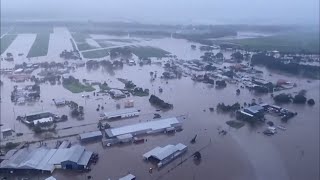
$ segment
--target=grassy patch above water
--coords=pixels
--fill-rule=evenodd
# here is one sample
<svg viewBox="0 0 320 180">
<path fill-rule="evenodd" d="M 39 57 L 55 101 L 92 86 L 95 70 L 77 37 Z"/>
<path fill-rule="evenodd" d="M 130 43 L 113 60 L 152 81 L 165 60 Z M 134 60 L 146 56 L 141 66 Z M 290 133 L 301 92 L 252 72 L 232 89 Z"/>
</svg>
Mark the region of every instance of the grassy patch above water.
<svg viewBox="0 0 320 180">
<path fill-rule="evenodd" d="M 82 54 L 84 58 L 87 58 L 91 59 L 90 58 L 94 59 L 97 58 L 101 58 L 105 57 L 109 55 L 109 51 L 105 49 L 102 49 L 98 50 L 94 50 L 90 51 L 82 52 Z"/>
<path fill-rule="evenodd" d="M 64 89 L 65 88 L 73 93 L 89 92 L 93 91 L 96 89 L 90 85 L 85 85 L 79 82 L 72 82 L 74 83 L 67 84 L 63 84 Z"/>
<path fill-rule="evenodd" d="M 99 47 L 105 48 L 113 46 L 115 46 L 115 45 L 111 43 L 104 40 L 94 40 L 101 46 Z"/>
<path fill-rule="evenodd" d="M 242 122 L 240 122 L 232 120 L 230 121 L 228 121 L 225 123 L 231 127 L 238 129 L 244 126 L 245 124 Z"/>
<path fill-rule="evenodd" d="M 130 49 L 132 52 L 134 54 L 139 57 L 143 58 L 154 57 L 165 57 L 169 55 L 170 53 L 162 49 L 149 46 L 131 46 Z"/>
<path fill-rule="evenodd" d="M 73 49 L 73 51 L 76 51 L 77 49 L 77 47 L 72 39 L 70 39 Z"/>
<path fill-rule="evenodd" d="M 93 46 L 92 46 L 89 44 L 85 42 L 86 43 L 77 43 L 77 46 L 80 52 L 81 51 L 88 50 L 98 48 Z"/>
<path fill-rule="evenodd" d="M 293 32 L 285 34 L 284 34 L 267 37 L 255 38 L 245 39 L 229 40 L 223 41 L 238 44 L 245 48 L 249 50 L 262 50 L 260 51 L 269 50 L 277 50 L 281 52 L 288 53 L 297 53 L 301 52 L 314 53 L 318 54 L 320 52 L 319 47 L 319 36 L 318 32 Z"/>
<path fill-rule="evenodd" d="M 17 35 L 4 35 L 6 36 L 2 37 L 0 41 L 1 41 L 1 54 L 7 50 L 7 49 L 14 40 L 16 39 Z"/>
<path fill-rule="evenodd" d="M 73 38 L 75 41 L 75 42 L 80 43 L 85 43 L 87 38 L 91 38 L 90 37 L 88 34 L 80 33 L 73 33 L 71 34 Z"/>
<path fill-rule="evenodd" d="M 10 34 L 48 34 L 53 33 L 53 26 L 49 25 L 16 25 L 10 32 Z"/>
<path fill-rule="evenodd" d="M 37 34 L 36 38 L 27 56 L 27 58 L 33 57 L 46 56 L 48 52 L 48 48 L 49 44 L 50 34 Z"/>
<path fill-rule="evenodd" d="M 138 40 L 132 39 L 106 39 L 107 41 L 120 42 L 127 43 L 140 42 Z"/>
</svg>

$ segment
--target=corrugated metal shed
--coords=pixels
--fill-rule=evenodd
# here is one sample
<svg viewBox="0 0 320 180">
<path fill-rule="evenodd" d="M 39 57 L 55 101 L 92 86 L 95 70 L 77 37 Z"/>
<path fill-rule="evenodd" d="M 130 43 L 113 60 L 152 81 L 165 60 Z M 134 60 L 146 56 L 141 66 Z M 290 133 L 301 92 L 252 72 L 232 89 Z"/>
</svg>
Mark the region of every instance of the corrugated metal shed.
<svg viewBox="0 0 320 180">
<path fill-rule="evenodd" d="M 161 161 L 175 153 L 181 151 L 185 150 L 188 147 L 180 143 L 176 145 L 168 145 L 162 148 L 161 147 L 157 147 L 146 153 L 142 156 L 146 159 L 150 159 L 148 158 L 153 157 Z"/>
<path fill-rule="evenodd" d="M 173 118 L 162 119 L 160 120 L 152 121 L 141 123 L 130 125 L 120 127 L 116 128 L 110 128 L 105 130 L 106 134 L 110 137 L 119 136 L 119 135 L 128 134 L 132 134 L 133 136 L 137 134 L 148 133 L 150 133 L 163 130 L 163 131 L 170 127 L 175 127 L 181 125 L 181 124 L 177 118 L 173 117 Z"/>
<path fill-rule="evenodd" d="M 105 111 L 104 116 L 108 119 L 118 117 L 129 115 L 131 114 L 135 116 L 139 115 L 139 111 L 137 109 L 133 108 L 128 108 L 124 109 L 114 111 L 106 112 Z"/>
<path fill-rule="evenodd" d="M 86 166 L 88 163 L 93 153 L 88 151 L 87 151 L 83 152 L 83 153 L 79 160 L 78 160 L 77 164 Z"/>
<path fill-rule="evenodd" d="M 52 176 L 49 177 L 44 180 L 55 180 L 57 179 Z"/>
<path fill-rule="evenodd" d="M 101 138 L 102 138 L 102 132 L 100 131 L 93 131 L 95 132 L 91 132 L 80 134 L 79 137 L 80 135 L 80 140 L 83 141 L 84 141 L 88 140 L 92 138 L 98 138 L 96 139 Z"/>
<path fill-rule="evenodd" d="M 133 176 L 135 175 L 129 174 L 121 178 L 118 179 L 120 180 L 133 180 L 137 177 Z"/>
<path fill-rule="evenodd" d="M 56 166 L 53 165 L 58 165 L 65 161 L 71 161 L 80 165 L 87 165 L 93 152 L 86 151 L 84 147 L 79 145 L 77 145 L 70 148 L 62 149 L 50 149 L 45 147 L 41 147 L 36 149 L 31 149 L 27 148 L 21 149 L 15 152 L 11 150 L 9 159 L 2 161 L 0 165 L 0 169 L 19 169 L 40 170 L 52 172 Z"/>
<path fill-rule="evenodd" d="M 70 148 L 69 147 L 71 146 L 71 142 L 66 140 L 64 141 L 60 144 L 60 145 L 58 149 Z"/>
</svg>

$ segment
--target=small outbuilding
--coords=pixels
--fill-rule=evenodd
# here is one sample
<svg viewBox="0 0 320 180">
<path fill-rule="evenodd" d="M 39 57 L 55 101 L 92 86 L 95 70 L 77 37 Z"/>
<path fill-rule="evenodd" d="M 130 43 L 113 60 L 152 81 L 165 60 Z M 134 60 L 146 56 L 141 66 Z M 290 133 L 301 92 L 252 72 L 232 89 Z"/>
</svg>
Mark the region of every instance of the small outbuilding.
<svg viewBox="0 0 320 180">
<path fill-rule="evenodd" d="M 102 132 L 100 131 L 94 131 L 92 132 L 84 133 L 79 135 L 80 137 L 80 141 L 83 142 L 87 142 L 101 140 L 102 138 Z"/>
</svg>

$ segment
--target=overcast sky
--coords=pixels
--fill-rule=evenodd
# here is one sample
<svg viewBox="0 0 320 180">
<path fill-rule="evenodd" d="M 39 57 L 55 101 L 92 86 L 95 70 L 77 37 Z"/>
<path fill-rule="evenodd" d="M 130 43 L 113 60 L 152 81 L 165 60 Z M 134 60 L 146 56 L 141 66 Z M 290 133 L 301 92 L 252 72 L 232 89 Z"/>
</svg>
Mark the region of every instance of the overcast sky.
<svg viewBox="0 0 320 180">
<path fill-rule="evenodd" d="M 29 19 L 76 20 L 81 20 L 85 21 L 89 20 L 104 21 L 124 20 L 158 24 L 162 23 L 172 23 L 197 24 L 201 23 L 212 24 L 232 24 L 236 23 L 263 24 L 319 24 L 319 0 L 1 0 L 1 18 Z"/>
</svg>

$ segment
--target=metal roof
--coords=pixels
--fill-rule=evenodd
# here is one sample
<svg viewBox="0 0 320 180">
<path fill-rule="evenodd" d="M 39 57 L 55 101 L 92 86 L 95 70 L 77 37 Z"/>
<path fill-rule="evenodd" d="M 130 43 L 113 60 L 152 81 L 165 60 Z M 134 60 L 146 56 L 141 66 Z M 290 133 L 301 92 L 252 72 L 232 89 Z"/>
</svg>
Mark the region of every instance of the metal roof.
<svg viewBox="0 0 320 180">
<path fill-rule="evenodd" d="M 55 180 L 57 179 L 52 176 L 49 177 L 44 180 Z"/>
<path fill-rule="evenodd" d="M 134 108 L 126 108 L 124 109 L 117 110 L 115 111 L 105 112 L 104 115 L 108 118 L 117 117 L 125 114 L 138 113 L 140 112 L 136 109 Z"/>
<path fill-rule="evenodd" d="M 118 179 L 120 180 L 131 180 L 135 179 L 135 176 L 131 174 L 129 174 L 121 178 Z"/>
<path fill-rule="evenodd" d="M 133 138 L 132 134 L 123 134 L 125 135 L 121 135 L 117 136 L 117 139 L 122 140 L 122 139 L 126 139 Z"/>
<path fill-rule="evenodd" d="M 35 149 L 24 148 L 16 151 L 9 159 L 5 160 L 0 164 L 0 168 L 8 169 L 31 169 L 48 171 L 52 172 L 55 167 L 53 166 L 60 163 L 66 161 L 71 161 L 83 165 L 87 165 L 88 162 L 93 152 L 86 151 L 83 146 L 77 145 L 70 148 L 60 149 L 50 149 L 46 147 L 42 147 Z"/>
<path fill-rule="evenodd" d="M 66 140 L 64 141 L 60 144 L 58 149 L 61 149 L 70 147 L 71 143 L 72 142 Z"/>
<path fill-rule="evenodd" d="M 77 164 L 86 166 L 88 163 L 93 153 L 88 151 L 84 151 L 84 152 L 81 156 L 77 163 Z"/>
<path fill-rule="evenodd" d="M 261 111 L 262 109 L 263 111 L 263 107 L 259 105 L 256 105 L 248 107 L 245 109 L 253 113 L 257 113 Z"/>
<path fill-rule="evenodd" d="M 178 119 L 175 117 L 171 118 L 170 118 L 153 121 L 143 122 L 145 123 L 139 123 L 131 125 L 124 126 L 116 128 L 110 128 L 105 130 L 108 136 L 111 137 L 117 136 L 125 134 L 133 134 L 133 136 L 135 132 L 144 131 L 153 131 L 163 129 L 167 129 L 165 128 L 171 127 L 176 124 L 180 123 Z"/>
<path fill-rule="evenodd" d="M 170 144 L 162 148 L 161 147 L 157 147 L 150 151 L 144 154 L 143 157 L 147 159 L 152 156 L 153 157 L 161 161 L 162 160 L 179 151 L 181 151 L 188 147 L 183 144 L 180 143 L 176 145 L 172 145 Z"/>
<path fill-rule="evenodd" d="M 100 131 L 95 131 L 91 132 L 85 133 L 79 135 L 81 140 L 89 138 L 102 136 L 102 132 Z"/>
</svg>

